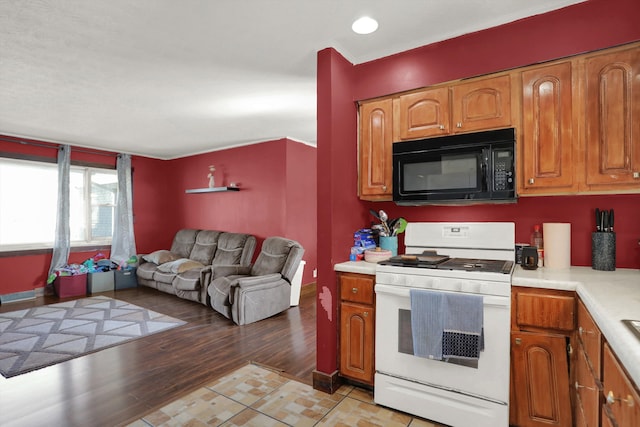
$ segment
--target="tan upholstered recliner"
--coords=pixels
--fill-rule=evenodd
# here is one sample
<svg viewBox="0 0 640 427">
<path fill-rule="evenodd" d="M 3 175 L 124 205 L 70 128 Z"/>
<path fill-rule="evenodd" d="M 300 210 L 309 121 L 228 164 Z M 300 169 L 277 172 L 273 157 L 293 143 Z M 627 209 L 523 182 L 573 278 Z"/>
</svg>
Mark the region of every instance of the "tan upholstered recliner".
<svg viewBox="0 0 640 427">
<path fill-rule="evenodd" d="M 298 242 L 280 237 L 269 237 L 264 241 L 256 262 L 251 267 L 229 266 L 214 267 L 213 271 L 212 280 L 208 288 L 211 306 L 216 310 L 239 325 L 247 324 L 261 320 L 279 313 L 290 308 L 291 282 L 299 266 L 304 250 Z"/>
</svg>

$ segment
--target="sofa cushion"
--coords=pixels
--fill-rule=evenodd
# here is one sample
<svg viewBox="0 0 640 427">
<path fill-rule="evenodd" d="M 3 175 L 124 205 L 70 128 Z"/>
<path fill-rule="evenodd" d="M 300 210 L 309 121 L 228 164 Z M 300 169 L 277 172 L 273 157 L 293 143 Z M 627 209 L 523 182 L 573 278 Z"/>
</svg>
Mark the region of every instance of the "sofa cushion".
<svg viewBox="0 0 640 427">
<path fill-rule="evenodd" d="M 232 318 L 231 309 L 231 305 L 229 299 L 229 291 L 232 284 L 237 283 L 237 279 L 244 276 L 232 275 L 231 276 L 221 277 L 214 280 L 211 283 L 208 287 L 207 291 L 210 297 L 210 304 L 214 309 L 226 317 L 230 319 Z"/>
<path fill-rule="evenodd" d="M 153 278 L 155 281 L 169 285 L 171 285 L 177 274 L 175 273 L 168 273 L 157 270 L 156 270 L 153 276 Z"/>
<path fill-rule="evenodd" d="M 193 229 L 180 229 L 176 234 L 173 241 L 171 248 L 171 252 L 179 256 L 176 258 L 190 258 L 190 254 L 195 244 L 196 240 L 199 230 Z"/>
<path fill-rule="evenodd" d="M 237 233 L 223 233 L 218 240 L 218 247 L 212 262 L 212 265 L 236 265 L 240 263 L 244 247 L 249 236 L 245 234 Z"/>
<path fill-rule="evenodd" d="M 207 265 L 211 263 L 218 245 L 218 240 L 222 232 L 218 231 L 202 230 L 197 235 L 195 243 L 188 257 L 190 259 L 201 263 Z"/>
<path fill-rule="evenodd" d="M 186 270 L 196 269 L 200 270 L 205 266 L 199 262 L 184 258 L 182 258 L 177 260 L 165 263 L 157 267 L 159 271 L 166 273 L 180 273 L 188 271 Z"/>
<path fill-rule="evenodd" d="M 166 250 L 158 250 L 149 254 L 143 255 L 142 258 L 146 261 L 158 265 L 162 264 L 179 259 L 180 257 L 170 251 Z"/>
<path fill-rule="evenodd" d="M 155 273 L 158 267 L 159 266 L 154 263 L 148 262 L 149 263 L 144 263 L 138 266 L 136 273 L 138 277 L 144 279 L 149 280 L 153 280 L 154 273 Z"/>
<path fill-rule="evenodd" d="M 189 291 L 195 291 L 201 289 L 201 267 L 196 269 L 192 269 L 178 274 L 174 280 L 173 283 L 174 288 L 178 290 Z"/>
<path fill-rule="evenodd" d="M 267 238 L 263 243 L 261 251 L 256 261 L 251 270 L 251 275 L 256 276 L 271 274 L 276 273 L 281 273 L 290 251 L 293 246 L 297 246 L 297 243 L 293 241 L 280 238 Z"/>
</svg>

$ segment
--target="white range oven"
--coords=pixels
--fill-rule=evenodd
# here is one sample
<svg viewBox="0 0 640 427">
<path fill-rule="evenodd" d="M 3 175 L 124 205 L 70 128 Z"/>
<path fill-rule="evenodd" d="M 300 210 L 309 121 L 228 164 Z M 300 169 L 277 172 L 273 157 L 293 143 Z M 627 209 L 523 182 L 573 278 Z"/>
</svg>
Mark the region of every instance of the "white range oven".
<svg viewBox="0 0 640 427">
<path fill-rule="evenodd" d="M 377 266 L 375 291 L 376 295 L 375 372 L 374 400 L 378 404 L 399 410 L 441 423 L 457 427 L 507 427 L 509 415 L 510 329 L 510 306 L 511 278 L 515 255 L 515 225 L 511 223 L 411 223 L 407 226 L 405 240 L 406 254 L 381 263 Z M 414 341 L 429 338 L 432 342 L 442 336 L 440 329 L 426 330 L 412 325 L 423 310 L 411 309 L 417 291 L 430 298 L 458 298 L 462 295 L 476 295 L 472 298 L 477 316 L 470 321 L 480 328 L 474 357 L 432 357 L 415 350 L 424 347 L 423 343 Z M 456 324 L 467 313 L 440 313 Z"/>
</svg>

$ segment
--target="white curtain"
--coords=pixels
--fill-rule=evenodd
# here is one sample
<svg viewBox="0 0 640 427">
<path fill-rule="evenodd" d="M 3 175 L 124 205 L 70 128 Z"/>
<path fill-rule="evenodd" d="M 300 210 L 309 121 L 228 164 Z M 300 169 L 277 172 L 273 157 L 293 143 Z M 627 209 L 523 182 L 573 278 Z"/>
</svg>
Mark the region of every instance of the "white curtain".
<svg viewBox="0 0 640 427">
<path fill-rule="evenodd" d="M 129 154 L 119 154 L 117 160 L 118 189 L 117 194 L 115 210 L 115 220 L 110 257 L 113 262 L 120 264 L 136 254 L 136 249 L 133 225 L 132 200 L 131 158 Z"/>
<path fill-rule="evenodd" d="M 52 273 L 57 269 L 67 264 L 70 251 L 70 155 L 71 149 L 69 145 L 64 145 L 59 147 L 58 158 L 58 189 L 57 214 L 56 226 L 52 258 L 49 271 L 48 282 L 50 283 Z"/>
</svg>

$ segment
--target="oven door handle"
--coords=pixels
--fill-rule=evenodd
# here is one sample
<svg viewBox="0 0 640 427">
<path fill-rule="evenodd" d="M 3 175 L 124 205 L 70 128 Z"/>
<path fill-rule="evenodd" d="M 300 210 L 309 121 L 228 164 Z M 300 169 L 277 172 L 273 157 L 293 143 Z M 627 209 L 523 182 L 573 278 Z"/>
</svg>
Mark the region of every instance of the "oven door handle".
<svg viewBox="0 0 640 427">
<path fill-rule="evenodd" d="M 404 287 L 384 285 L 382 284 L 376 284 L 374 289 L 378 299 L 376 304 L 380 304 L 379 298 L 384 298 L 385 295 L 397 296 L 408 299 L 410 298 L 410 288 Z M 504 296 L 483 295 L 483 306 L 510 307 L 510 297 Z M 439 290 L 430 289 L 426 291 L 437 292 L 448 292 Z"/>
</svg>

